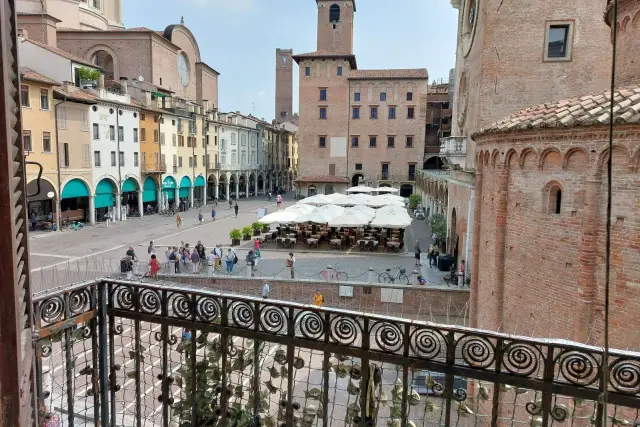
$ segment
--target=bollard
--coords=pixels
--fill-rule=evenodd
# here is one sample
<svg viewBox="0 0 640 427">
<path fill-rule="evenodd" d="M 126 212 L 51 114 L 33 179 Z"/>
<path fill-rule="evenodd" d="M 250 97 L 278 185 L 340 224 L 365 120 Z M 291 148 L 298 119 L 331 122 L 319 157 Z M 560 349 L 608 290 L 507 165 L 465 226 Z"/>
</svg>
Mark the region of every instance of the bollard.
<svg viewBox="0 0 640 427">
<path fill-rule="evenodd" d="M 457 284 L 459 287 L 463 287 L 464 285 L 464 275 L 462 272 L 458 272 L 457 275 Z"/>
<path fill-rule="evenodd" d="M 418 284 L 418 277 L 419 273 L 417 270 L 413 270 L 412 273 L 412 278 L 411 283 L 412 285 L 417 286 Z"/>
<path fill-rule="evenodd" d="M 246 269 L 247 273 L 247 277 L 250 278 L 252 277 L 252 268 L 250 264 L 247 264 Z"/>
<path fill-rule="evenodd" d="M 327 265 L 326 269 L 327 271 L 325 278 L 326 282 L 327 281 L 335 279 L 332 265 Z"/>
<path fill-rule="evenodd" d="M 375 272 L 373 268 L 371 267 L 370 266 L 368 273 L 368 282 L 371 283 L 375 283 Z"/>
</svg>

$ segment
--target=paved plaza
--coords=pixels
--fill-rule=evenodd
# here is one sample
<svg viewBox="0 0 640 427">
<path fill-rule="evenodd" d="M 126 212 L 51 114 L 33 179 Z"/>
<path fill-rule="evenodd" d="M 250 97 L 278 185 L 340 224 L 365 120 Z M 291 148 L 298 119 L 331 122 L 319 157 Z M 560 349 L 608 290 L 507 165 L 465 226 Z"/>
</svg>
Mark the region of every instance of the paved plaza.
<svg viewBox="0 0 640 427">
<path fill-rule="evenodd" d="M 257 219 L 258 208 L 265 208 L 270 212 L 276 210 L 275 200 L 270 201 L 265 197 L 242 200 L 238 202 L 239 212 L 237 219 L 228 204 L 222 203 L 217 208 L 216 222 L 211 222 L 211 205 L 201 208 L 206 220 L 204 224 L 198 224 L 198 209 L 192 209 L 183 214 L 182 228 L 178 229 L 174 217 L 154 215 L 114 223 L 108 228 L 103 224 L 75 231 L 34 233 L 29 239 L 30 263 L 34 292 L 55 288 L 70 283 L 94 278 L 119 271 L 119 263 L 129 246 L 133 246 L 142 263 L 148 262 L 147 245 L 153 239 L 160 260 L 164 262 L 164 252 L 168 246 L 180 246 L 181 242 L 189 243 L 193 248 L 199 239 L 209 249 L 220 243 L 226 248 L 230 245 L 229 233 L 231 229 L 249 225 Z M 330 265 L 348 275 L 350 281 L 368 282 L 370 267 L 375 270 L 375 277 L 386 268 L 404 267 L 409 277 L 416 267 L 413 253 L 364 253 L 356 249 L 345 251 L 308 250 L 301 245 L 294 249 L 277 249 L 273 246 L 267 246 L 262 252 L 263 259 L 259 260 L 255 274 L 260 277 L 289 278 L 289 272 L 284 262 L 291 251 L 296 255 L 296 279 L 326 279 L 319 273 Z M 413 247 L 414 240 L 419 239 L 424 251 L 428 247 L 430 240 L 426 222 L 414 220 L 405 237 L 408 246 Z M 429 286 L 440 287 L 447 286 L 442 280 L 443 273 L 429 267 L 425 259 L 419 272 L 427 278 Z M 237 248 L 239 260 L 233 275 L 247 276 L 245 258 L 250 245 L 248 241 Z M 284 207 L 296 203 L 292 196 L 285 195 Z"/>
</svg>

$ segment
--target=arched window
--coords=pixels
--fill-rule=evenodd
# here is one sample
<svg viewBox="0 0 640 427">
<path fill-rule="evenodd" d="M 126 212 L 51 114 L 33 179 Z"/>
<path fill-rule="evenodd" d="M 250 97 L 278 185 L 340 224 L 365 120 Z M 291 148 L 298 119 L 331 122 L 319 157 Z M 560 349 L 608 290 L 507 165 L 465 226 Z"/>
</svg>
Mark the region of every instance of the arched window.
<svg viewBox="0 0 640 427">
<path fill-rule="evenodd" d="M 330 6 L 329 14 L 329 18 L 331 23 L 336 23 L 340 21 L 340 7 L 336 4 L 334 4 Z"/>
<path fill-rule="evenodd" d="M 554 204 L 553 202 L 554 212 L 556 214 L 560 214 L 561 212 L 562 198 L 562 191 L 558 188 L 556 187 L 552 193 L 551 197 L 552 197 Z"/>
<path fill-rule="evenodd" d="M 335 193 L 335 186 L 330 184 L 327 184 L 325 187 L 325 195 L 330 195 Z"/>
<path fill-rule="evenodd" d="M 308 188 L 308 192 L 307 196 L 310 197 L 314 196 L 317 194 L 317 190 L 315 185 L 310 185 Z"/>
<path fill-rule="evenodd" d="M 554 214 L 558 215 L 561 214 L 562 204 L 562 189 L 559 184 L 554 182 L 550 184 L 546 187 L 545 195 L 545 199 L 546 205 L 544 210 L 548 214 Z"/>
</svg>

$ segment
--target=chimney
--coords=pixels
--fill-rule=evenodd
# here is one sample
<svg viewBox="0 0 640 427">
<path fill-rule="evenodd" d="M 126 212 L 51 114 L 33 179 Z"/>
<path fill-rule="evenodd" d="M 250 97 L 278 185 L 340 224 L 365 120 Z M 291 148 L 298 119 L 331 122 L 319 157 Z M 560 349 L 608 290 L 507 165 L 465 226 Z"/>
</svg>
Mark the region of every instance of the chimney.
<svg viewBox="0 0 640 427">
<path fill-rule="evenodd" d="M 209 104 L 208 100 L 202 100 L 202 102 L 203 108 L 205 112 L 209 111 Z"/>
<path fill-rule="evenodd" d="M 128 93 L 128 79 L 125 77 L 120 77 L 120 84 L 124 95 L 127 95 Z"/>
<path fill-rule="evenodd" d="M 636 0 L 618 0 L 617 47 L 616 83 L 618 87 L 622 87 L 639 84 L 640 78 L 640 61 L 637 60 L 637 54 L 640 49 L 640 27 L 635 24 L 636 17 L 640 11 L 640 3 Z M 613 1 L 608 1 L 605 16 L 606 23 L 612 28 L 611 39 L 613 39 L 613 25 L 612 21 L 614 18 Z"/>
<path fill-rule="evenodd" d="M 74 84 L 73 82 L 67 81 L 63 81 L 63 90 L 68 93 L 72 93 L 76 91 L 78 89 Z"/>
<path fill-rule="evenodd" d="M 151 97 L 152 95 L 150 91 L 146 91 L 144 92 L 145 96 L 145 105 L 148 106 L 152 105 L 152 101 Z"/>
<path fill-rule="evenodd" d="M 104 89 L 105 87 L 105 81 L 104 74 L 101 73 L 99 78 L 98 87 L 100 89 Z"/>
</svg>

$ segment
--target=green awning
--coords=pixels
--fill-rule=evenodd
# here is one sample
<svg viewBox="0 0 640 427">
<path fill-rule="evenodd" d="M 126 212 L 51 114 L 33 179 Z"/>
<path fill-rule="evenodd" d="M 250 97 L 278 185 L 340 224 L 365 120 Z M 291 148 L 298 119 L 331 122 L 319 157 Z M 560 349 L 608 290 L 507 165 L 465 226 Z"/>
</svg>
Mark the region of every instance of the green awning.
<svg viewBox="0 0 640 427">
<path fill-rule="evenodd" d="M 157 185 L 154 179 L 148 176 L 143 183 L 143 202 L 153 202 L 157 201 Z"/>
<path fill-rule="evenodd" d="M 204 187 L 205 185 L 205 181 L 203 177 L 202 176 L 198 176 L 195 181 L 194 187 Z"/>
<path fill-rule="evenodd" d="M 61 197 L 63 199 L 68 199 L 82 197 L 89 197 L 89 191 L 86 185 L 82 180 L 78 179 L 72 179 L 64 185 Z"/>
<path fill-rule="evenodd" d="M 147 177 L 144 182 L 143 184 L 143 188 L 145 191 L 148 190 L 156 190 L 157 192 L 157 185 L 154 179 L 150 177 Z"/>
<path fill-rule="evenodd" d="M 152 90 L 151 94 L 157 97 L 161 97 L 164 98 L 168 97 L 168 95 L 157 92 L 153 92 Z"/>
<path fill-rule="evenodd" d="M 188 186 L 187 188 L 181 187 L 179 190 L 179 197 L 183 198 L 184 197 L 189 197 L 189 193 L 190 193 Z"/>
<path fill-rule="evenodd" d="M 163 180 L 162 185 L 163 190 L 168 189 L 175 189 L 176 187 L 176 183 L 175 179 L 169 176 L 168 176 Z"/>
<path fill-rule="evenodd" d="M 186 187 L 191 187 L 191 181 L 189 177 L 185 176 L 181 179 L 180 184 L 180 186 L 181 188 Z"/>
<path fill-rule="evenodd" d="M 137 185 L 136 181 L 132 178 L 128 178 L 127 180 L 123 182 L 122 187 L 122 192 L 134 192 L 138 191 Z"/>
<path fill-rule="evenodd" d="M 95 202 L 94 203 L 95 208 L 99 208 L 112 207 L 114 204 L 114 198 L 115 188 L 112 182 L 108 179 L 104 179 L 99 182 L 96 188 Z"/>
<path fill-rule="evenodd" d="M 163 194 L 166 194 L 167 200 L 174 200 L 175 198 L 175 189 L 164 189 L 162 190 Z"/>
</svg>

